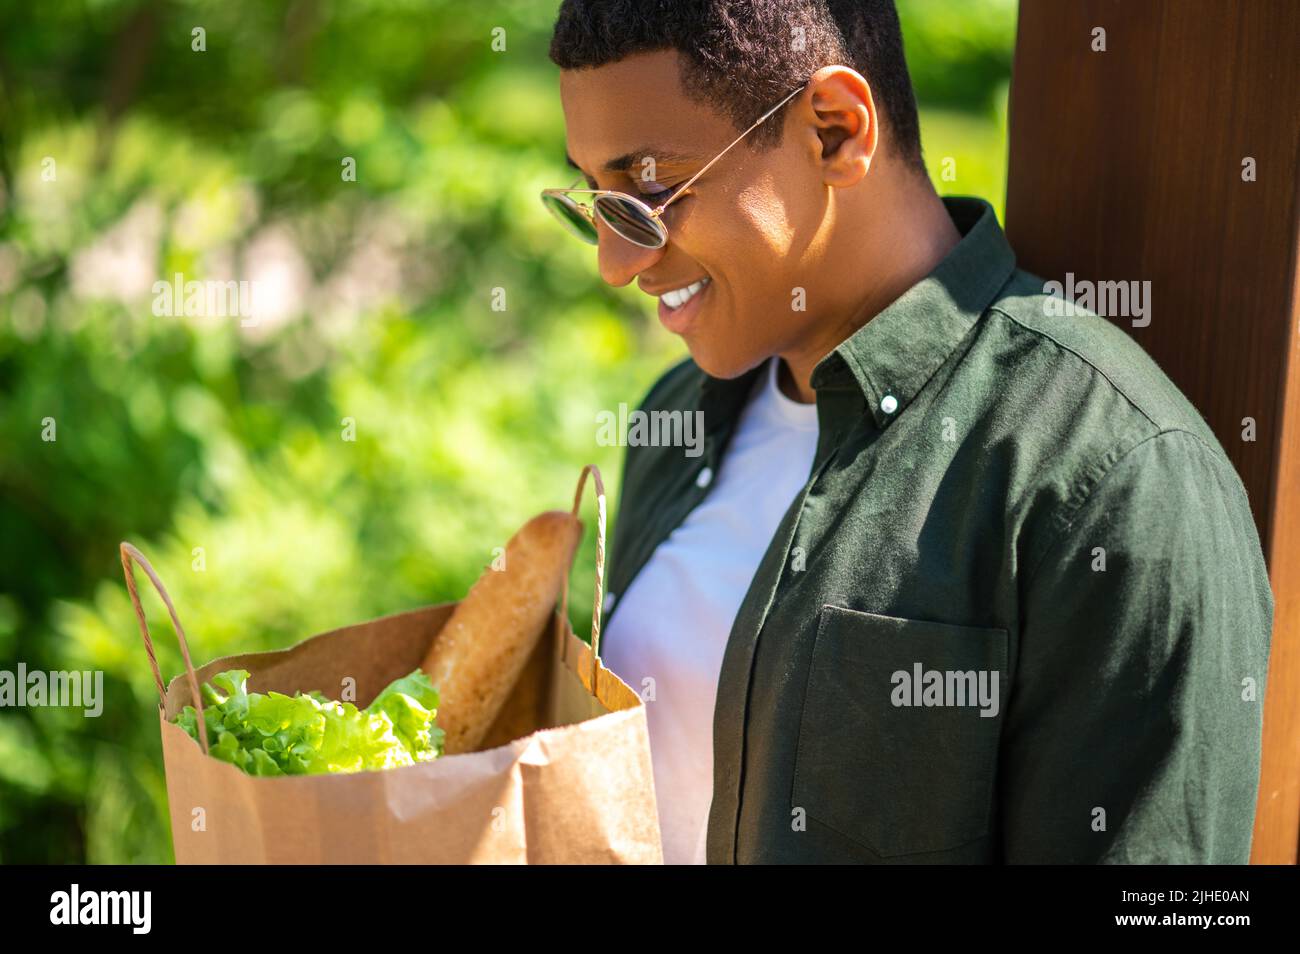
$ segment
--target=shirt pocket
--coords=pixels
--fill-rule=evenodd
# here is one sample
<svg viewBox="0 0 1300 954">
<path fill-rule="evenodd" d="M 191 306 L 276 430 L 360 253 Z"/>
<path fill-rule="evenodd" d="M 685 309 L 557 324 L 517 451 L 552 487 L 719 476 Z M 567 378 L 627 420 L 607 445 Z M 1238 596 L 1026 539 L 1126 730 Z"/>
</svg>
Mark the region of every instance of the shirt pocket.
<svg viewBox="0 0 1300 954">
<path fill-rule="evenodd" d="M 1008 632 L 1004 629 L 971 627 L 878 615 L 827 604 L 821 608 L 800 723 L 793 786 L 793 807 L 884 857 L 949 850 L 988 835 L 990 825 L 1000 730 L 1007 691 Z"/>
</svg>

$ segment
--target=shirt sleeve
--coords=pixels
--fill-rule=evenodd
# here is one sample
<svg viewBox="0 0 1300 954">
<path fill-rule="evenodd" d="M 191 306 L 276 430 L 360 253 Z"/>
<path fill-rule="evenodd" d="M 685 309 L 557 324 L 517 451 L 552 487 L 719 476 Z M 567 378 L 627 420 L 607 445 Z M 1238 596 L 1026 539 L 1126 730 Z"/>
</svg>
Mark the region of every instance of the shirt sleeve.
<svg viewBox="0 0 1300 954">
<path fill-rule="evenodd" d="M 1021 594 L 1021 629 L 1001 745 L 998 816 L 1006 863 L 1247 863 L 1249 856 L 1259 776 L 1263 698 L 1273 615 L 1273 599 L 1255 526 L 1239 478 L 1222 455 L 1185 431 L 1166 431 L 1143 441 L 1120 458 L 1096 485 L 1030 576 Z"/>
</svg>

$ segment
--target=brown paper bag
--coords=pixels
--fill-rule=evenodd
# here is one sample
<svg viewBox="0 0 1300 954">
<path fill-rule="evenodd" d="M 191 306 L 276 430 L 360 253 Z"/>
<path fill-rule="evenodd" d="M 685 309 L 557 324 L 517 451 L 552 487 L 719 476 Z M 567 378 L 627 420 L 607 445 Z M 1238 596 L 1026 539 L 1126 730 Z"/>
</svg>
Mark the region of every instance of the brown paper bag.
<svg viewBox="0 0 1300 954">
<path fill-rule="evenodd" d="M 390 682 L 415 670 L 456 604 L 444 604 L 393 615 L 314 636 L 286 650 L 224 657 L 194 670 L 181 624 L 169 596 L 147 560 L 128 542 L 120 546 L 125 574 L 161 699 L 159 714 L 176 862 L 183 864 L 226 863 L 663 863 L 644 704 L 637 694 L 601 664 L 598 656 L 606 503 L 598 471 L 590 466 L 584 469 L 573 508 L 576 515 L 587 471 L 593 472 L 598 504 L 598 555 L 591 649 L 568 626 L 564 597 L 550 634 L 543 634 L 510 698 L 479 750 L 402 768 L 348 774 L 254 777 L 212 756 L 172 720 L 187 704 L 201 706 L 198 684 L 229 668 L 249 670 L 248 691 L 292 693 L 317 689 L 336 699 L 347 676 L 355 680 L 357 707 L 364 707 Z M 164 687 L 135 585 L 132 563 L 139 563 L 162 597 L 180 642 L 186 672 Z"/>
</svg>

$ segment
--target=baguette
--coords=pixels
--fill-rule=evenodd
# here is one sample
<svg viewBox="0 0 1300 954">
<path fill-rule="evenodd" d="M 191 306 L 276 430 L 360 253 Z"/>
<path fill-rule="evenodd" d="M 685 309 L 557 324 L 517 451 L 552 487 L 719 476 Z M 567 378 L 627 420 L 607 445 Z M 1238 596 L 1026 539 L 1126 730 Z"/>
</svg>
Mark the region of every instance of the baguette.
<svg viewBox="0 0 1300 954">
<path fill-rule="evenodd" d="M 447 755 L 475 751 L 500 712 L 552 614 L 582 534 L 579 518 L 566 511 L 547 511 L 527 521 L 506 545 L 504 568 L 485 570 L 434 640 L 421 666 L 441 695 L 436 724 L 445 731 L 444 751 Z"/>
</svg>

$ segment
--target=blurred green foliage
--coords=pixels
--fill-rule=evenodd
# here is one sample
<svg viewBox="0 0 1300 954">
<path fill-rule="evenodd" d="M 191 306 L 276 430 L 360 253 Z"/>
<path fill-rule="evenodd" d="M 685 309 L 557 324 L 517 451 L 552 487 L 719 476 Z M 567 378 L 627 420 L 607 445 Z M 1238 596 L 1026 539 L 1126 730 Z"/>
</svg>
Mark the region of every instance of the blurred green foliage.
<svg viewBox="0 0 1300 954">
<path fill-rule="evenodd" d="M 535 0 L 467 4 L 450 0 L 50 0 L 0 9 L 0 669 L 102 669 L 106 703 L 99 719 L 59 707 L 0 710 L 0 861 L 158 862 L 171 860 L 154 685 L 122 581 L 116 543 L 129 538 L 150 555 L 185 620 L 196 660 L 288 645 L 318 631 L 415 606 L 459 598 L 514 529 L 537 510 L 567 506 L 581 463 L 598 462 L 616 499 L 621 450 L 594 445 L 594 409 L 634 402 L 684 349 L 661 329 L 639 291 L 604 287 L 589 249 L 565 239 L 535 198 L 539 189 L 567 181 L 555 70 L 545 56 L 555 5 Z M 922 110 L 927 163 L 941 192 L 983 194 L 1002 208 L 1006 101 L 1015 0 L 905 0 L 900 6 Z M 251 328 L 232 318 L 156 318 L 150 308 L 152 282 L 179 272 L 202 279 L 259 273 L 291 305 Z M 159 600 L 144 594 L 165 678 L 182 665 Z M 585 632 L 591 580 L 574 574 L 574 629 Z M 357 182 L 341 181 L 343 156 L 357 160 Z M 576 566 L 591 567 L 595 553 L 590 531 Z M 507 310 L 491 309 L 492 288 L 506 288 Z M 492 28 L 506 29 L 506 51 L 491 50 Z M 193 28 L 206 30 L 206 52 L 191 50 Z M 54 419 L 56 441 L 42 440 L 45 419 Z"/>
</svg>

